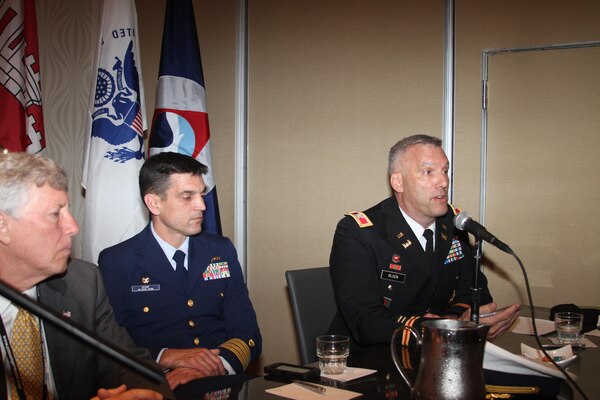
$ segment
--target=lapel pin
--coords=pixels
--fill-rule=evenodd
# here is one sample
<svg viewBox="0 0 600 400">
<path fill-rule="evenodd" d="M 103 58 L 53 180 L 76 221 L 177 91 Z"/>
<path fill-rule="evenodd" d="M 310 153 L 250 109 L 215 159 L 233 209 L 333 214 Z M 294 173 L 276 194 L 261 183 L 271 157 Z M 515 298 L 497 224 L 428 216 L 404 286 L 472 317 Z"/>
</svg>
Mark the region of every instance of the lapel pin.
<svg viewBox="0 0 600 400">
<path fill-rule="evenodd" d="M 412 242 L 409 240 L 405 241 L 407 242 L 402 243 L 402 246 L 406 249 L 411 246 Z"/>
</svg>

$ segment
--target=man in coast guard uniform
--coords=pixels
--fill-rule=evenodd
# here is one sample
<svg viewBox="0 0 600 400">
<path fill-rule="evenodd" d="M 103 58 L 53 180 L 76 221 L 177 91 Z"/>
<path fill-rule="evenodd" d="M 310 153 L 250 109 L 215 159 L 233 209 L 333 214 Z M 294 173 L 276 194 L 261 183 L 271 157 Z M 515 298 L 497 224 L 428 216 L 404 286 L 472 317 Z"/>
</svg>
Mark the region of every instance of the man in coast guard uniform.
<svg viewBox="0 0 600 400">
<path fill-rule="evenodd" d="M 468 320 L 470 316 L 471 288 L 475 273 L 472 251 L 466 232 L 454 228 L 453 217 L 458 211 L 448 205 L 449 165 L 439 139 L 424 135 L 414 135 L 401 140 L 390 151 L 389 166 L 390 182 L 394 195 L 364 212 L 352 212 L 340 221 L 335 232 L 330 258 L 332 279 L 339 310 L 330 327 L 330 333 L 348 333 L 355 345 L 388 344 L 395 329 L 403 325 L 419 328 L 421 323 L 429 318 L 456 318 Z M 506 331 L 518 315 L 519 306 L 515 303 L 491 317 L 481 318 L 480 322 L 492 325 L 487 338 L 492 339 Z M 481 314 L 496 311 L 496 306 L 488 289 L 486 277 L 480 271 L 478 279 L 481 290 Z M 410 345 L 414 338 L 405 330 L 402 340 L 402 345 Z"/>
<path fill-rule="evenodd" d="M 206 167 L 193 158 L 177 153 L 163 152 L 149 158 L 140 169 L 140 192 L 150 213 L 151 223 L 137 235 L 100 253 L 99 263 L 108 296 L 114 309 L 118 323 L 126 328 L 138 346 L 147 348 L 167 372 L 167 380 L 172 388 L 197 378 L 227 374 L 243 373 L 251 361 L 257 358 L 261 351 L 261 335 L 233 244 L 227 238 L 207 233 L 200 233 L 203 213 L 205 207 L 202 197 L 205 187 L 202 176 L 206 171 Z"/>
</svg>

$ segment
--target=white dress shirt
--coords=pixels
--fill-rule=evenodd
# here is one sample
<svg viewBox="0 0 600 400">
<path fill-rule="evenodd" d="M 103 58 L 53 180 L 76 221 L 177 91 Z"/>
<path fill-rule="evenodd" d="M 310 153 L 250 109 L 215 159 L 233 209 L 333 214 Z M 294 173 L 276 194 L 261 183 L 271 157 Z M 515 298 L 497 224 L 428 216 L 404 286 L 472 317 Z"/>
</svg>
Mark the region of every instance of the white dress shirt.
<svg viewBox="0 0 600 400">
<path fill-rule="evenodd" d="M 436 245 L 435 236 L 435 220 L 431 225 L 426 228 L 423 227 L 417 222 L 409 216 L 404 211 L 400 206 L 399 208 L 401 212 L 411 229 L 419 241 L 424 251 L 426 250 L 426 245 L 427 241 L 423 234 L 426 229 L 432 230 L 433 234 L 433 248 L 435 252 L 435 243 Z"/>
</svg>

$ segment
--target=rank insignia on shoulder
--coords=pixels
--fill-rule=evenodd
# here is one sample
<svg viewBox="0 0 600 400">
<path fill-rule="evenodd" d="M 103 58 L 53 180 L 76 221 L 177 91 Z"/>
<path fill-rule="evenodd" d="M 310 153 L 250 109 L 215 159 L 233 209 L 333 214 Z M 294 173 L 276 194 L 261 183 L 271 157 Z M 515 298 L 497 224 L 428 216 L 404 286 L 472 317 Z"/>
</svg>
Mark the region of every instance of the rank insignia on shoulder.
<svg viewBox="0 0 600 400">
<path fill-rule="evenodd" d="M 453 211 L 454 215 L 456 215 L 460 213 L 461 213 L 461 209 L 457 207 L 452 204 L 449 204 Z"/>
<path fill-rule="evenodd" d="M 363 212 L 353 211 L 354 212 L 349 212 L 345 215 L 350 216 L 356 221 L 360 228 L 370 227 L 374 225 L 371 221 Z"/>
</svg>

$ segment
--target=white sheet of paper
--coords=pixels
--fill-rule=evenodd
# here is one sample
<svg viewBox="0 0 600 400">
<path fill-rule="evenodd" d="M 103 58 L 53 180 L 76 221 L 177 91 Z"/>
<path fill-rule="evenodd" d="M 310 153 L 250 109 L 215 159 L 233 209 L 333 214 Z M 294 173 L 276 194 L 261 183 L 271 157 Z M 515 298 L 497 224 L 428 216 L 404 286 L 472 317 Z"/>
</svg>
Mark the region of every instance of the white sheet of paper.
<svg viewBox="0 0 600 400">
<path fill-rule="evenodd" d="M 519 316 L 516 321 L 511 328 L 511 332 L 520 334 L 533 335 L 532 318 Z M 554 323 L 553 321 L 536 318 L 536 324 L 537 330 L 539 335 L 544 335 L 551 332 L 555 331 Z"/>
<path fill-rule="evenodd" d="M 598 337 L 600 337 L 600 329 L 596 329 L 585 333 L 585 335 L 593 336 Z"/>
<path fill-rule="evenodd" d="M 483 369 L 526 375 L 530 375 L 555 377 L 565 379 L 564 375 L 553 365 L 533 360 L 523 356 L 514 354 L 497 346 L 490 342 L 486 342 L 483 364 Z M 573 378 L 577 377 L 573 374 L 568 372 Z"/>
<path fill-rule="evenodd" d="M 319 394 L 311 391 L 299 385 L 293 383 L 282 386 L 264 390 L 268 393 L 283 397 L 290 399 L 303 400 L 320 400 L 324 399 L 337 400 L 347 400 L 362 396 L 361 393 L 320 385 L 327 389 L 324 394 Z"/>
<path fill-rule="evenodd" d="M 368 369 L 351 367 L 347 367 L 345 372 L 343 374 L 331 375 L 321 373 L 321 376 L 328 379 L 340 381 L 345 382 L 357 379 L 377 372 L 377 370 Z"/>
</svg>

